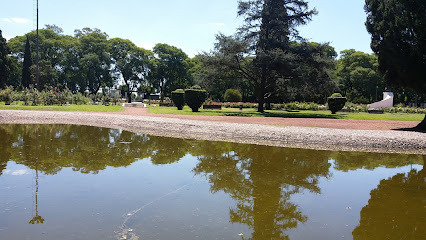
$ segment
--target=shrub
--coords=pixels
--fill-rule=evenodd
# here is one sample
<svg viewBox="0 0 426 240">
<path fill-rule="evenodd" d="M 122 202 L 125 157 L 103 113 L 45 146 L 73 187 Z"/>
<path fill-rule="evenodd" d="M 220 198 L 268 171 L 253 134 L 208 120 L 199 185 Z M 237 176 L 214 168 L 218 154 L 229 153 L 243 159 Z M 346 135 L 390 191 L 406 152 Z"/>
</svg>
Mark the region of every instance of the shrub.
<svg viewBox="0 0 426 240">
<path fill-rule="evenodd" d="M 185 90 L 185 101 L 187 105 L 191 108 L 193 112 L 198 112 L 200 108 L 206 99 L 207 95 L 206 91 L 198 88 L 194 88 L 198 86 L 194 86 L 193 88 Z"/>
<path fill-rule="evenodd" d="M 32 102 L 32 106 L 36 106 L 41 104 L 42 102 L 41 97 L 41 93 L 36 89 L 34 88 L 30 90 L 30 101 Z"/>
<path fill-rule="evenodd" d="M 344 107 L 347 100 L 345 97 L 344 97 L 339 93 L 334 93 L 329 97 L 327 103 L 328 101 L 329 110 L 334 114 L 338 111 L 342 109 Z"/>
<path fill-rule="evenodd" d="M 242 100 L 242 96 L 240 92 L 238 90 L 234 89 L 227 89 L 225 92 L 224 96 L 224 100 L 227 102 L 240 102 Z"/>
<path fill-rule="evenodd" d="M 68 102 L 68 97 L 67 92 L 63 91 L 60 91 L 58 88 L 56 92 L 55 91 L 56 100 L 57 104 L 62 105 L 60 106 L 67 104 Z"/>
<path fill-rule="evenodd" d="M 283 108 L 284 108 L 287 110 L 309 110 L 318 111 L 319 109 L 319 108 L 318 104 L 311 102 L 305 103 L 307 102 L 300 102 L 302 103 L 296 102 L 292 102 L 284 104 Z"/>
<path fill-rule="evenodd" d="M 41 91 L 42 104 L 46 106 L 53 105 L 57 104 L 57 99 L 55 93 L 51 90 Z"/>
<path fill-rule="evenodd" d="M 360 104 L 355 104 L 350 102 L 346 102 L 345 107 L 344 105 L 343 110 L 347 111 L 348 112 L 368 112 L 369 108 L 369 106 L 368 105 Z"/>
<path fill-rule="evenodd" d="M 75 94 L 73 94 L 72 99 L 72 103 L 77 105 L 81 105 L 86 104 L 90 101 L 87 98 L 82 95 L 82 93 L 78 92 Z"/>
<path fill-rule="evenodd" d="M 178 109 L 178 110 L 182 110 L 185 104 L 185 91 L 182 89 L 177 89 L 171 93 L 171 97 L 174 104 Z"/>
<path fill-rule="evenodd" d="M 20 95 L 20 100 L 24 102 L 24 105 L 29 105 L 29 102 L 31 98 L 31 93 L 29 89 L 27 88 L 23 89 L 23 90 Z"/>
<path fill-rule="evenodd" d="M 6 102 L 5 103 L 5 105 L 9 105 L 13 102 L 15 97 L 15 93 L 12 86 L 10 86 L 0 91 L 0 101 Z"/>
</svg>

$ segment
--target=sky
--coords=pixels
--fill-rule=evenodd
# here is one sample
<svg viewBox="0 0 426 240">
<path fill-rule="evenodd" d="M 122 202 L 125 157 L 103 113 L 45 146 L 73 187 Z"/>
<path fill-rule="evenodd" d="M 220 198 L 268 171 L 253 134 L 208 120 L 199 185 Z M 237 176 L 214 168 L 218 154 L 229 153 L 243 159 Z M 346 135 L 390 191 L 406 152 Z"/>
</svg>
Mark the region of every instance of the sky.
<svg viewBox="0 0 426 240">
<path fill-rule="evenodd" d="M 108 34 L 110 38 L 118 37 L 130 40 L 140 47 L 150 49 L 158 43 L 165 43 L 180 48 L 191 57 L 204 51 L 210 51 L 215 41 L 215 35 L 220 32 L 226 35 L 233 35 L 244 19 L 237 17 L 237 10 L 238 0 L 101 0 L 71 0 L 67 1 L 49 0 L 39 0 L 39 27 L 43 28 L 47 24 L 54 24 L 62 28 L 67 35 L 73 35 L 74 30 L 86 27 L 97 28 Z M 371 54 L 370 43 L 370 36 L 366 30 L 364 24 L 366 17 L 363 7 L 365 0 L 308 0 L 310 7 L 315 9 L 319 12 L 307 25 L 300 27 L 300 35 L 308 40 L 323 43 L 327 42 L 339 52 L 346 49 L 353 49 Z M 0 11 L 0 29 L 6 39 L 23 35 L 35 29 L 35 0 L 2 0 Z"/>
</svg>

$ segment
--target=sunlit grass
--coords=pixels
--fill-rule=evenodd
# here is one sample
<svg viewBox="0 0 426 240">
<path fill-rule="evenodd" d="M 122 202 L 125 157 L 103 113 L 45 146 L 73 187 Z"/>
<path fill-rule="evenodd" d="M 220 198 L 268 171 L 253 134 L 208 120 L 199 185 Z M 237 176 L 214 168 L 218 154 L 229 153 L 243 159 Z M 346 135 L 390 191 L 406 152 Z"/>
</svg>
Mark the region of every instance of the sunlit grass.
<svg viewBox="0 0 426 240">
<path fill-rule="evenodd" d="M 163 114 L 194 115 L 217 116 L 236 116 L 259 117 L 271 117 L 294 118 L 317 118 L 340 119 L 374 120 L 384 120 L 407 121 L 421 121 L 425 118 L 423 114 L 394 113 L 375 114 L 363 113 L 356 113 L 338 112 L 337 114 L 333 114 L 329 111 L 297 111 L 275 110 L 266 110 L 265 113 L 260 113 L 255 110 L 257 109 L 249 108 L 241 110 L 234 108 L 222 108 L 222 110 L 205 110 L 200 108 L 199 112 L 193 112 L 190 108 L 186 106 L 181 111 L 174 107 L 161 107 L 158 106 L 154 107 L 150 107 L 148 111 L 152 113 Z"/>
<path fill-rule="evenodd" d="M 19 102 L 15 102 L 10 105 L 5 105 L 4 102 L 0 102 L 0 110 L 32 110 L 55 111 L 69 111 L 92 112 L 119 112 L 124 110 L 124 107 L 117 105 L 106 106 L 102 105 L 65 105 L 61 106 L 57 105 L 49 106 L 26 106 Z"/>
</svg>

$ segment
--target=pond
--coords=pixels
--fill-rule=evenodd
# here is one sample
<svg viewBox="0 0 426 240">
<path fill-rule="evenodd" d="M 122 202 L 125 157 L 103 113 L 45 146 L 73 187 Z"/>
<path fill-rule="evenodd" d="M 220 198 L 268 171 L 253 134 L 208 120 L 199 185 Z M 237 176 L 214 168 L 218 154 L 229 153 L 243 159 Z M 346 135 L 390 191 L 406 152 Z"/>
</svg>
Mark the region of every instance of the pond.
<svg viewBox="0 0 426 240">
<path fill-rule="evenodd" d="M 426 234 L 426 174 L 424 168 L 426 155 L 379 154 L 355 152 L 336 152 L 307 150 L 218 142 L 187 140 L 151 136 L 113 129 L 68 125 L 0 125 L 0 239 L 63 239 L 255 239 L 422 239 Z"/>
</svg>

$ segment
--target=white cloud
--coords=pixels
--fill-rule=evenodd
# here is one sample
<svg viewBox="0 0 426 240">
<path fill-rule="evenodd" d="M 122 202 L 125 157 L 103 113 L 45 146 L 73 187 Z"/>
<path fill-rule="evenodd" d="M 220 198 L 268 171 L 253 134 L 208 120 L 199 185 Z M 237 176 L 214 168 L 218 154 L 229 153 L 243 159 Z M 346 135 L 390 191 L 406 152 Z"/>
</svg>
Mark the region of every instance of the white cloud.
<svg viewBox="0 0 426 240">
<path fill-rule="evenodd" d="M 144 42 L 142 41 L 140 41 L 136 43 L 137 46 L 143 48 L 147 50 L 152 50 L 155 46 L 157 44 Z"/>
<path fill-rule="evenodd" d="M 29 171 L 25 169 L 20 169 L 18 170 L 13 171 L 7 170 L 3 173 L 6 175 L 20 176 L 24 175 L 29 174 Z"/>
<path fill-rule="evenodd" d="M 13 21 L 16 23 L 27 23 L 30 21 L 28 19 L 22 18 L 12 18 L 12 22 Z"/>
<path fill-rule="evenodd" d="M 216 26 L 221 27 L 225 26 L 225 23 L 215 23 Z"/>
<path fill-rule="evenodd" d="M 3 21 L 10 23 L 14 23 L 25 24 L 30 22 L 31 21 L 25 18 L 3 18 Z"/>
</svg>

